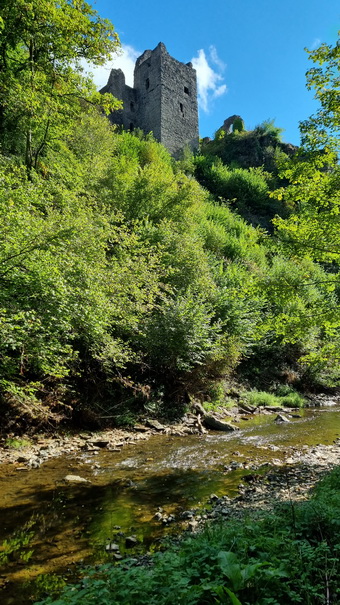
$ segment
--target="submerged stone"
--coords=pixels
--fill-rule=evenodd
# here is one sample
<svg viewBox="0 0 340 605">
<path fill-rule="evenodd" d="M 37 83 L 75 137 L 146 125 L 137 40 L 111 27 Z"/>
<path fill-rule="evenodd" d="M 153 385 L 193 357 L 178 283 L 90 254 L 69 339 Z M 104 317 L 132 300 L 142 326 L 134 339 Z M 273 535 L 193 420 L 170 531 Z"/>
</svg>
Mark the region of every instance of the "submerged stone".
<svg viewBox="0 0 340 605">
<path fill-rule="evenodd" d="M 67 483 L 88 483 L 90 482 L 86 479 L 77 475 L 74 475 L 70 474 L 64 477 L 64 481 Z"/>
</svg>

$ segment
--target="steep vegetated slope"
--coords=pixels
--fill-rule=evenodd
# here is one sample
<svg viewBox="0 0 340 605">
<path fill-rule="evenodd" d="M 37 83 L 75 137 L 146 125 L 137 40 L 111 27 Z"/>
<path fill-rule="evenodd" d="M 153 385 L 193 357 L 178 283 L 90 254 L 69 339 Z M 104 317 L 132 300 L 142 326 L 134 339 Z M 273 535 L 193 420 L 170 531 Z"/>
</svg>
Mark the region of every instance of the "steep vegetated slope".
<svg viewBox="0 0 340 605">
<path fill-rule="evenodd" d="M 8 57 L 1 76 L 6 84 L 0 99 L 2 143 L 0 170 L 0 329 L 1 407 L 8 426 L 27 423 L 52 424 L 63 418 L 77 418 L 82 422 L 131 422 L 140 411 L 176 415 L 191 398 L 214 400 L 225 395 L 230 377 L 239 369 L 251 380 L 273 389 L 282 380 L 304 388 L 319 384 L 334 385 L 337 379 L 331 354 L 337 347 L 337 332 L 330 314 L 338 307 L 335 260 L 298 253 L 259 227 L 255 227 L 234 212 L 233 199 L 237 209 L 247 208 L 255 215 L 265 208 L 284 217 L 300 210 L 290 188 L 270 197 L 272 175 L 259 169 L 234 169 L 205 156 L 174 162 L 165 149 L 147 135 L 115 131 L 102 113 L 102 106 L 109 111 L 116 103 L 108 97 L 99 100 L 91 84 L 72 63 L 75 49 L 63 56 L 61 45 L 57 76 L 50 65 L 50 47 L 42 35 L 40 55 L 12 35 L 3 36 L 2 56 Z M 93 30 L 88 26 L 94 50 L 92 60 L 100 61 L 108 50 L 100 36 L 105 25 Z M 18 86 L 15 101 L 9 83 L 18 82 L 18 56 L 32 96 Z M 49 121 L 48 102 L 60 111 L 63 121 Z M 20 104 L 20 132 L 10 117 Z M 324 187 L 334 187 L 334 171 Z M 283 234 L 293 223 L 279 225 Z M 72 98 L 72 105 L 63 104 L 66 97 Z M 70 3 L 64 2 L 59 10 L 66 10 Z M 93 25 L 95 13 L 88 18 Z"/>
</svg>

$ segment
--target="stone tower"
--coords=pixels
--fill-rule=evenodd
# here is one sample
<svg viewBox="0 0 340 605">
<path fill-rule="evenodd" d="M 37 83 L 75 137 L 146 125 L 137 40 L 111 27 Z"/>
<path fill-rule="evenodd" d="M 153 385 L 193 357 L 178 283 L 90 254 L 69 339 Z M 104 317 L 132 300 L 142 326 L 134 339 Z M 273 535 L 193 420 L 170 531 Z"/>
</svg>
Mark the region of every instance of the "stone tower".
<svg viewBox="0 0 340 605">
<path fill-rule="evenodd" d="M 147 50 L 137 59 L 134 72 L 134 88 L 125 85 L 125 77 L 121 69 L 113 69 L 110 74 L 108 82 L 101 92 L 109 92 L 123 101 L 123 109 L 112 113 L 110 117 L 112 123 L 120 125 L 127 129 L 141 128 L 145 133 L 153 132 L 156 139 L 166 147 L 173 156 L 177 157 L 187 144 L 194 151 L 198 146 L 198 117 L 196 72 L 193 68 L 191 63 L 183 64 L 170 56 L 162 42 L 153 51 Z"/>
</svg>

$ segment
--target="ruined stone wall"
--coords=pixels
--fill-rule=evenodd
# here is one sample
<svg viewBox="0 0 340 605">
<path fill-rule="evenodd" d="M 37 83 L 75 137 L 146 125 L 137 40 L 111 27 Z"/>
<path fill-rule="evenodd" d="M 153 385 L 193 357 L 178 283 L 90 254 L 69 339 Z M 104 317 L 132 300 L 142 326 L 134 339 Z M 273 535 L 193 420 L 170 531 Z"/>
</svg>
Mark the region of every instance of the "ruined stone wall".
<svg viewBox="0 0 340 605">
<path fill-rule="evenodd" d="M 196 73 L 191 64 L 184 64 L 172 58 L 162 42 L 153 51 L 147 50 L 137 59 L 134 74 L 134 89 L 125 84 L 125 78 L 122 70 L 112 70 L 107 84 L 100 92 L 109 92 L 123 101 L 124 106 L 122 110 L 112 113 L 110 118 L 113 123 L 118 124 L 127 129 L 141 128 L 145 133 L 152 132 L 157 140 L 166 146 L 172 155 L 178 156 L 187 144 L 192 149 L 198 148 L 198 118 Z"/>
<path fill-rule="evenodd" d="M 130 87 L 125 84 L 125 76 L 121 69 L 113 69 L 111 71 L 107 85 L 99 92 L 104 93 L 108 92 L 117 98 L 123 101 L 123 109 L 114 112 L 109 116 L 112 123 L 122 126 L 126 129 L 132 130 L 137 126 L 138 118 L 138 108 L 137 93 L 135 89 Z"/>
<path fill-rule="evenodd" d="M 137 60 L 134 73 L 134 87 L 137 93 L 138 101 L 138 126 L 146 133 L 152 132 L 157 140 L 162 142 L 161 123 L 161 109 L 162 89 L 160 76 L 161 72 L 162 52 L 159 44 L 154 51 L 147 50 Z"/>
<path fill-rule="evenodd" d="M 196 72 L 190 63 L 186 65 L 174 59 L 169 55 L 164 47 L 162 54 L 161 75 L 162 96 L 161 103 L 161 142 L 169 149 L 170 153 L 176 157 L 187 144 L 192 149 L 197 149 L 198 145 L 198 116 Z"/>
</svg>

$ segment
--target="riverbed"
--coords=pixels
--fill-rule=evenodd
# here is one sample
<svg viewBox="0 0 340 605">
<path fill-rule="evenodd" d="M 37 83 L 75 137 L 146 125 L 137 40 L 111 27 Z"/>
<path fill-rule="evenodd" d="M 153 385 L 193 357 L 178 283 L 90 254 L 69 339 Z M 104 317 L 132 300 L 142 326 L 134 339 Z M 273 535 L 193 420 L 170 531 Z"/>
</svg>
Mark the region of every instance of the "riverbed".
<svg viewBox="0 0 340 605">
<path fill-rule="evenodd" d="M 260 415 L 238 422 L 239 431 L 227 433 L 213 432 L 182 437 L 155 434 L 146 440 L 131 440 L 123 447 L 110 451 L 98 447 L 47 459 L 39 467 L 30 469 L 19 465 L 4 465 L 0 481 L 1 509 L 0 544 L 5 540 L 15 540 L 18 548 L 11 553 L 8 562 L 0 568 L 3 605 L 22 605 L 34 591 L 32 581 L 43 574 L 63 574 L 67 580 L 75 577 L 79 564 L 118 559 L 129 553 L 135 555 L 154 550 L 165 535 L 182 531 L 190 522 L 188 511 L 205 511 L 213 493 L 215 498 L 224 496 L 234 498 L 240 493 L 239 488 L 245 478 L 255 471 L 260 474 L 272 469 L 303 464 L 325 469 L 340 462 L 338 451 L 332 445 L 340 436 L 340 416 L 338 407 L 300 410 L 296 417 L 279 425 L 275 422 L 275 415 Z M 20 544 L 24 535 L 32 535 L 28 544 Z M 78 481 L 64 481 L 67 476 L 78 477 Z M 119 551 L 109 547 L 113 542 Z"/>
</svg>

